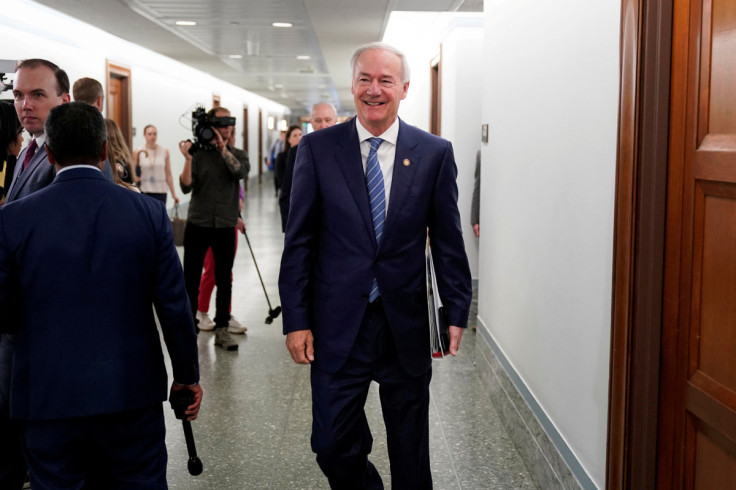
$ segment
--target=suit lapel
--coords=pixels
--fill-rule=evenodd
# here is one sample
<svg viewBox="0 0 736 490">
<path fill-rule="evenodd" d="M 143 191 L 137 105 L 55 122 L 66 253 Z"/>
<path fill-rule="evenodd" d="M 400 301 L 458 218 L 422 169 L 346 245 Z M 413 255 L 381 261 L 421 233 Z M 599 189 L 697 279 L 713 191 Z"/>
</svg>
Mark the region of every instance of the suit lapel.
<svg viewBox="0 0 736 490">
<path fill-rule="evenodd" d="M 18 158 L 14 172 L 15 175 L 11 187 L 8 191 L 8 201 L 15 199 L 37 167 L 43 163 L 48 164 L 46 157 L 46 153 L 45 148 L 38 148 L 25 170 L 22 169 L 25 156 L 28 150 L 27 146 L 21 153 Z"/>
<path fill-rule="evenodd" d="M 353 197 L 355 203 L 362 217 L 367 230 L 375 245 L 375 237 L 368 196 L 362 162 L 362 158 L 360 150 L 360 143 L 355 124 L 355 120 L 350 122 L 346 138 L 341 138 L 337 140 L 337 149 L 335 153 L 335 157 L 337 165 L 340 170 Z"/>
<path fill-rule="evenodd" d="M 400 120 L 399 134 L 398 134 L 392 179 L 388 212 L 386 218 L 386 223 L 384 229 L 384 237 L 390 234 L 402 209 L 404 201 L 410 190 L 419 164 L 421 155 L 418 150 L 417 141 L 410 135 L 410 127 Z M 381 243 L 385 243 L 385 239 Z"/>
</svg>

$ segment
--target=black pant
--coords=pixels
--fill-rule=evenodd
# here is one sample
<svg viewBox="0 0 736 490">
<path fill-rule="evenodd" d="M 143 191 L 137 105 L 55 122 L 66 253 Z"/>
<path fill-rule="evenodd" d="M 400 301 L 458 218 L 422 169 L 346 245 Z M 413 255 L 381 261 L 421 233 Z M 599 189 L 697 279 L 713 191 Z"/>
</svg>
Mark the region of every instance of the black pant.
<svg viewBox="0 0 736 490">
<path fill-rule="evenodd" d="M 7 490 L 20 490 L 23 486 L 27 473 L 27 469 L 21 446 L 19 422 L 15 420 L 11 420 L 9 416 L 9 410 L 6 408 L 0 412 L 0 489 Z"/>
<path fill-rule="evenodd" d="M 235 227 L 222 228 L 202 227 L 187 223 L 184 238 L 184 273 L 187 293 L 189 297 L 192 314 L 196 324 L 196 316 L 200 283 L 205 256 L 208 248 L 212 249 L 215 268 L 216 301 L 215 328 L 226 328 L 230 319 L 230 308 L 232 292 L 232 272 L 235 250 Z"/>
<path fill-rule="evenodd" d="M 160 201 L 165 205 L 166 205 L 167 197 L 167 193 L 151 193 L 143 192 L 143 194 L 151 197 Z"/>
<path fill-rule="evenodd" d="M 333 489 L 383 489 L 383 484 L 380 476 L 368 458 L 372 445 L 372 438 L 364 410 L 365 403 L 371 381 L 379 382 L 379 393 L 387 434 L 392 488 L 419 490 L 432 488 L 429 454 L 429 385 L 431 378 L 431 369 L 424 375 L 412 378 L 401 367 L 392 334 L 387 322 L 384 309 L 380 304 L 368 306 L 357 340 L 345 365 L 336 373 L 323 372 L 314 364 L 311 369 L 313 424 L 311 443 L 319 465 Z"/>
</svg>

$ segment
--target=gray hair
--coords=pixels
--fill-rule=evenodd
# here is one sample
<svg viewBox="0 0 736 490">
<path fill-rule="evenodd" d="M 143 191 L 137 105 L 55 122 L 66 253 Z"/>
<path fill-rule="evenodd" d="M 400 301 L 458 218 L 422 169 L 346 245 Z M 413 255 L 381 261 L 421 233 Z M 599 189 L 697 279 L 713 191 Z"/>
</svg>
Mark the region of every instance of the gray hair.
<svg viewBox="0 0 736 490">
<path fill-rule="evenodd" d="M 406 57 L 403 52 L 388 44 L 381 42 L 373 42 L 361 46 L 356 49 L 351 58 L 351 69 L 354 76 L 358 58 L 366 51 L 371 50 L 384 50 L 395 54 L 400 57 L 402 67 L 401 74 L 402 83 L 408 83 L 410 80 L 410 70 L 407 58 Z"/>
</svg>

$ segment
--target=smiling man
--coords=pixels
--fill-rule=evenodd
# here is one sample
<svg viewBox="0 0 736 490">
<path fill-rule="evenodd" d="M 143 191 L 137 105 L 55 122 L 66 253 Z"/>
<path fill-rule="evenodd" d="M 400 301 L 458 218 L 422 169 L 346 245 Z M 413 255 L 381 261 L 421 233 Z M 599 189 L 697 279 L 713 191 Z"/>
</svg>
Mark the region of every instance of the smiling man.
<svg viewBox="0 0 736 490">
<path fill-rule="evenodd" d="M 352 91 L 358 116 L 351 121 L 311 133 L 302 139 L 297 155 L 279 284 L 286 344 L 296 364 L 311 364 L 313 420 L 312 449 L 332 488 L 383 488 L 382 479 L 368 458 L 373 441 L 363 408 L 371 381 L 378 382 L 387 435 L 392 488 L 431 489 L 432 485 L 429 456 L 429 388 L 431 364 L 424 252 L 428 233 L 431 240 L 440 294 L 450 322 L 450 354 L 456 355 L 467 320 L 471 298 L 471 278 L 462 238 L 457 201 L 456 168 L 451 143 L 404 123 L 398 117 L 399 102 L 408 95 L 409 67 L 403 54 L 387 44 L 375 43 L 358 48 L 351 59 L 353 74 Z"/>
</svg>

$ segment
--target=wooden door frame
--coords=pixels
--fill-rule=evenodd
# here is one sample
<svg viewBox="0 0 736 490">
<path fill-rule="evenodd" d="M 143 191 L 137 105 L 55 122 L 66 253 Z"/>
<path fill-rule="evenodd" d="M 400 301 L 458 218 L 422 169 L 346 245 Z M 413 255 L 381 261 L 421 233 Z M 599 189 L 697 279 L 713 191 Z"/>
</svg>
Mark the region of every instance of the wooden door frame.
<svg viewBox="0 0 736 490">
<path fill-rule="evenodd" d="M 110 78 L 121 78 L 122 92 L 121 96 L 123 97 L 120 128 L 125 138 L 129 148 L 133 148 L 132 143 L 133 134 L 132 119 L 132 90 L 131 69 L 127 67 L 113 63 L 109 60 L 106 60 L 106 96 L 109 95 Z M 111 98 L 107 97 L 108 103 Z"/>
<path fill-rule="evenodd" d="M 243 108 L 242 130 L 243 144 L 243 150 L 249 153 L 249 109 L 247 105 L 244 105 Z"/>
<path fill-rule="evenodd" d="M 669 105 L 673 0 L 650 2 L 642 0 L 622 0 L 619 124 L 614 232 L 612 319 L 606 489 L 656 488 L 662 307 L 669 124 Z"/>
<path fill-rule="evenodd" d="M 442 101 L 441 93 L 442 83 L 442 46 L 441 43 L 439 52 L 430 62 L 430 132 L 441 137 L 441 123 Z"/>
</svg>

